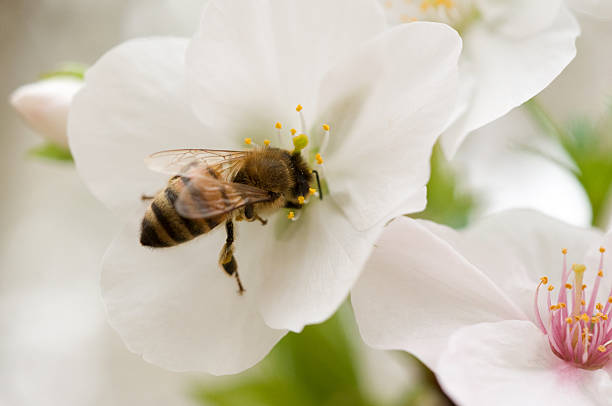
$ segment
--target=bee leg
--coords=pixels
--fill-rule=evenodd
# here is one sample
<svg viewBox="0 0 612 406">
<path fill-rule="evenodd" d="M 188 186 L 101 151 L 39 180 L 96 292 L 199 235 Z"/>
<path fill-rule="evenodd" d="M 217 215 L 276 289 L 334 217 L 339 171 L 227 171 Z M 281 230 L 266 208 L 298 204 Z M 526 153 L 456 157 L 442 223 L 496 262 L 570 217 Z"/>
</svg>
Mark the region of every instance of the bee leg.
<svg viewBox="0 0 612 406">
<path fill-rule="evenodd" d="M 155 196 L 153 196 L 142 194 L 141 196 L 141 200 L 143 201 L 150 200 L 154 199 Z"/>
<path fill-rule="evenodd" d="M 241 282 L 237 269 L 237 263 L 233 254 L 234 249 L 233 245 L 234 239 L 234 229 L 232 220 L 226 221 L 226 229 L 227 235 L 226 242 L 223 247 L 221 251 L 219 262 L 222 267 L 227 274 L 235 277 L 238 285 L 239 290 L 238 292 L 241 296 L 245 290 Z"/>
<path fill-rule="evenodd" d="M 252 205 L 246 205 L 244 211 L 244 215 L 247 220 L 251 222 L 256 220 L 260 221 L 262 225 L 266 225 L 267 224 L 267 220 L 263 219 L 257 214 L 255 213 Z"/>
</svg>

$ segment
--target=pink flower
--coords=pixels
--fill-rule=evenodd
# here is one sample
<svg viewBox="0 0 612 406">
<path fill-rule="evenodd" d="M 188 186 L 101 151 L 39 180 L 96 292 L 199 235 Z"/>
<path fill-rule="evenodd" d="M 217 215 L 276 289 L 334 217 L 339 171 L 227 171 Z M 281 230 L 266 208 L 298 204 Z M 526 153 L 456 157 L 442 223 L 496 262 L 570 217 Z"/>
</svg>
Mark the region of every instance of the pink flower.
<svg viewBox="0 0 612 406">
<path fill-rule="evenodd" d="M 532 211 L 516 210 L 491 216 L 460 232 L 430 222 L 399 218 L 388 226 L 352 293 L 352 301 L 361 333 L 365 341 L 375 348 L 404 350 L 413 353 L 434 370 L 444 390 L 460 405 L 606 405 L 612 400 L 612 387 L 610 353 L 612 336 L 609 282 L 605 277 L 607 256 L 603 252 L 612 246 L 612 232 L 604 236 L 599 231 L 571 226 Z M 561 282 L 552 288 L 552 280 Z"/>
</svg>

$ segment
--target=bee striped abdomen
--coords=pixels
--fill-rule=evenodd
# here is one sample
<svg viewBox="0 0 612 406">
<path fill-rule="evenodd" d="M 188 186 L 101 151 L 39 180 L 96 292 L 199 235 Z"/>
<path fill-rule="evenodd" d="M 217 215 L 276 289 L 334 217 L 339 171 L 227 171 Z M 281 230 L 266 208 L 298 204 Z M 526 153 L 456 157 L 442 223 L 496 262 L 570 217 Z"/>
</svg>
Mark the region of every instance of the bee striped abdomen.
<svg viewBox="0 0 612 406">
<path fill-rule="evenodd" d="M 187 218 L 180 215 L 175 208 L 175 202 L 181 191 L 185 186 L 183 179 L 179 177 L 172 178 L 167 187 L 155 197 L 146 212 L 142 221 L 140 241 L 142 245 L 158 248 L 163 247 L 171 247 L 190 240 L 209 231 L 225 220 L 225 216 L 217 216 L 209 218 Z"/>
</svg>

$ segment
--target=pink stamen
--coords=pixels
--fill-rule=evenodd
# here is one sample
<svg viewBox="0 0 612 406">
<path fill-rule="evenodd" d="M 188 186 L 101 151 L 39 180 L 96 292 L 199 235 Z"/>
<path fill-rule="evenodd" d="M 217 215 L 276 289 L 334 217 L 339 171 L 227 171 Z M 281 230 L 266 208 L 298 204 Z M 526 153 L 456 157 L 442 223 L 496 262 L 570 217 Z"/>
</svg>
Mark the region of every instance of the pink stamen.
<svg viewBox="0 0 612 406">
<path fill-rule="evenodd" d="M 547 335 L 551 349 L 558 357 L 575 364 L 580 368 L 589 369 L 601 368 L 607 364 L 612 354 L 612 302 L 608 301 L 605 307 L 601 304 L 596 305 L 599 289 L 603 275 L 603 257 L 605 250 L 600 248 L 601 255 L 598 273 L 587 305 L 585 301 L 588 293 L 583 282 L 583 275 L 586 269 L 584 265 L 572 265 L 572 273 L 567 268 L 566 256 L 567 250 L 564 249 L 561 290 L 557 296 L 557 303 L 553 303 L 552 293 L 553 287 L 548 285 L 546 302 L 548 313 L 548 322 L 544 322 L 539 304 L 539 291 L 541 286 L 548 284 L 548 278 L 542 277 L 537 287 L 534 299 L 534 310 L 536 323 L 542 332 Z M 568 285 L 569 275 L 574 272 L 573 284 Z M 572 300 L 571 314 L 567 302 L 569 295 Z M 570 295 L 565 290 L 571 290 Z"/>
</svg>

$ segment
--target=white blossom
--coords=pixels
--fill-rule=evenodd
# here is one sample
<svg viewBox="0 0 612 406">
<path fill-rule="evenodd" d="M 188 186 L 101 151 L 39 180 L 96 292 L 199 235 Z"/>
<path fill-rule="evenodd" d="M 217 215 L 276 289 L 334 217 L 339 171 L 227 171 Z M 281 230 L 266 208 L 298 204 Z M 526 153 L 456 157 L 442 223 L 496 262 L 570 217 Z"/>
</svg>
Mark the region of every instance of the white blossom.
<svg viewBox="0 0 612 406">
<path fill-rule="evenodd" d="M 130 349 L 152 362 L 173 370 L 204 370 L 217 374 L 236 373 L 258 362 L 288 330 L 299 331 L 306 325 L 326 320 L 345 299 L 384 224 L 398 214 L 422 210 L 425 205 L 425 185 L 429 176 L 429 158 L 433 144 L 449 118 L 455 102 L 457 61 L 462 45 L 457 33 L 441 23 L 422 23 L 386 30 L 384 17 L 375 1 L 218 0 L 209 2 L 194 39 L 152 38 L 124 42 L 101 58 L 87 73 L 85 89 L 76 97 L 69 119 L 70 144 L 78 170 L 93 193 L 125 220 L 126 226 L 110 247 L 103 262 L 102 289 L 111 322 Z M 139 198 L 163 188 L 167 179 L 146 169 L 142 159 L 155 151 L 179 148 L 245 149 L 245 139 L 257 145 L 288 146 L 292 127 L 310 137 L 308 163 L 322 173 L 325 186 L 323 200 L 312 198 L 296 221 L 289 221 L 285 209 L 270 217 L 268 225 L 240 224 L 235 254 L 246 293 L 237 296 L 235 282 L 220 269 L 216 261 L 226 235 L 220 229 L 173 248 L 153 250 L 139 246 L 138 225 L 146 207 Z"/>
<path fill-rule="evenodd" d="M 517 210 L 497 214 L 484 219 L 464 231 L 457 231 L 429 222 L 398 218 L 386 228 L 352 293 L 352 301 L 362 337 L 371 346 L 381 349 L 401 349 L 415 354 L 435 372 L 444 390 L 460 405 L 542 405 L 608 404 L 612 390 L 610 371 L 612 294 L 606 248 L 612 248 L 612 234 L 603 235 L 597 230 L 571 226 L 536 212 Z"/>
</svg>

